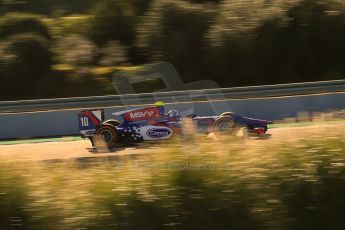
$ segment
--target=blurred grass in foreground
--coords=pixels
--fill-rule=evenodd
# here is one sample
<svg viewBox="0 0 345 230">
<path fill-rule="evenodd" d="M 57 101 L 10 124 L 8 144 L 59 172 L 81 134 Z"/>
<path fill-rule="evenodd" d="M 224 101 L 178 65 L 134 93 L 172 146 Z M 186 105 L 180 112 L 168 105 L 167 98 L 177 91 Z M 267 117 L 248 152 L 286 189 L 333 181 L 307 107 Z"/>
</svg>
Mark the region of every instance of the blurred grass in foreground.
<svg viewBox="0 0 345 230">
<path fill-rule="evenodd" d="M 0 163 L 0 207 L 1 229 L 327 229 L 341 229 L 345 224 L 345 142 L 343 129 L 339 128 L 330 133 L 319 131 L 305 134 L 306 139 L 299 137 L 277 141 L 263 140 L 256 141 L 244 139 L 214 141 L 190 139 L 181 143 L 177 140 L 165 143 L 160 154 L 97 158 L 61 161 Z"/>
</svg>

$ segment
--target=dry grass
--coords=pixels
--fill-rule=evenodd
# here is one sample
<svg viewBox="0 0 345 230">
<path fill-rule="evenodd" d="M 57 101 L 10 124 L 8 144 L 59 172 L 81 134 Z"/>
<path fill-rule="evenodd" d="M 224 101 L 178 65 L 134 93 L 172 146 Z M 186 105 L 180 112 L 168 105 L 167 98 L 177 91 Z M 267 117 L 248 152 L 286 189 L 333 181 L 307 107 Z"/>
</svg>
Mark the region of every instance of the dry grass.
<svg viewBox="0 0 345 230">
<path fill-rule="evenodd" d="M 144 155 L 59 161 L 3 163 L 0 172 L 0 196 L 2 229 L 35 229 L 49 225 L 51 229 L 227 229 L 321 229 L 328 226 L 341 227 L 345 224 L 342 214 L 345 210 L 345 149 L 344 128 L 325 128 L 326 132 L 319 129 L 295 130 L 296 134 L 275 132 L 280 138 L 269 140 L 255 140 L 238 137 L 234 139 L 216 140 L 192 137 L 187 140 L 174 140 L 161 146 L 162 152 Z"/>
</svg>

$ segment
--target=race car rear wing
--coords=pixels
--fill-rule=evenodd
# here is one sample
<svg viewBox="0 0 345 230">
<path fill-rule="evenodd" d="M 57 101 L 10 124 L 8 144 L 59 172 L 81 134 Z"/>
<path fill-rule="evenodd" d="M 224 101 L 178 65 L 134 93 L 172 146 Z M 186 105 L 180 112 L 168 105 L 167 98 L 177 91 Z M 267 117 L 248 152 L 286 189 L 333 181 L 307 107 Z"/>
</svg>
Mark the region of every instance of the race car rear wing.
<svg viewBox="0 0 345 230">
<path fill-rule="evenodd" d="M 93 136 L 97 126 L 103 122 L 105 117 L 104 116 L 104 109 L 95 109 L 91 110 L 85 110 L 78 113 L 78 117 L 79 127 L 80 133 L 82 137 L 89 137 Z"/>
</svg>

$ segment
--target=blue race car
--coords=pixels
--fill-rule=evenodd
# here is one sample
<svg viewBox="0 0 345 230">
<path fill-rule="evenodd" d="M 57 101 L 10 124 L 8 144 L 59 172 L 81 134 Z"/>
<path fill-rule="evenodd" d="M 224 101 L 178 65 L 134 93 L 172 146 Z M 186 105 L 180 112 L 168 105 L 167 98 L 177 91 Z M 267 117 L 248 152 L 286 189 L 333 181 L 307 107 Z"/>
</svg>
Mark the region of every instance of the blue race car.
<svg viewBox="0 0 345 230">
<path fill-rule="evenodd" d="M 197 130 L 198 131 L 209 133 L 212 132 L 218 136 L 229 135 L 236 135 L 241 128 L 245 128 L 248 135 L 252 136 L 256 136 L 260 137 L 267 133 L 268 127 L 267 125 L 272 123 L 272 121 L 256 119 L 237 115 L 231 112 L 226 112 L 216 116 L 202 116 L 192 115 L 192 119 L 194 123 Z"/>
<path fill-rule="evenodd" d="M 104 110 L 100 109 L 83 111 L 78 114 L 80 131 L 82 137 L 89 138 L 93 146 L 97 147 L 103 145 L 109 148 L 114 147 L 119 143 L 129 143 L 145 141 L 160 140 L 168 139 L 175 135 L 182 133 L 183 123 L 178 111 L 172 110 L 165 113 L 164 103 L 158 102 L 153 106 L 114 113 L 113 114 L 117 119 L 104 120 Z M 230 112 L 226 112 L 218 116 L 208 116 L 204 117 L 195 115 L 189 116 L 192 122 L 196 131 L 206 133 L 214 132 L 217 136 L 230 135 L 235 135 L 241 127 L 245 127 L 250 135 L 261 136 L 267 132 L 267 126 L 272 121 L 261 120 L 240 116 Z"/>
</svg>

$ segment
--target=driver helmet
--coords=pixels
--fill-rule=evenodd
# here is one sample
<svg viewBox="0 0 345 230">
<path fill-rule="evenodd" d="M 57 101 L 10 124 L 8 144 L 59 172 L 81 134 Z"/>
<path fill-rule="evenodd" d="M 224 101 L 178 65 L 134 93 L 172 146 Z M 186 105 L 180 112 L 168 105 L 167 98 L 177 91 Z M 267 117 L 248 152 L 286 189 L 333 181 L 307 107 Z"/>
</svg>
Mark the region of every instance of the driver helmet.
<svg viewBox="0 0 345 230">
<path fill-rule="evenodd" d="M 179 112 L 175 110 L 170 110 L 168 113 L 168 115 L 170 119 L 174 119 L 174 117 L 177 121 L 178 120 L 180 119 Z"/>
<path fill-rule="evenodd" d="M 164 110 L 165 104 L 165 103 L 160 101 L 158 102 L 156 102 L 155 105 L 159 110 L 160 112 L 160 114 L 164 114 L 165 108 Z"/>
</svg>

